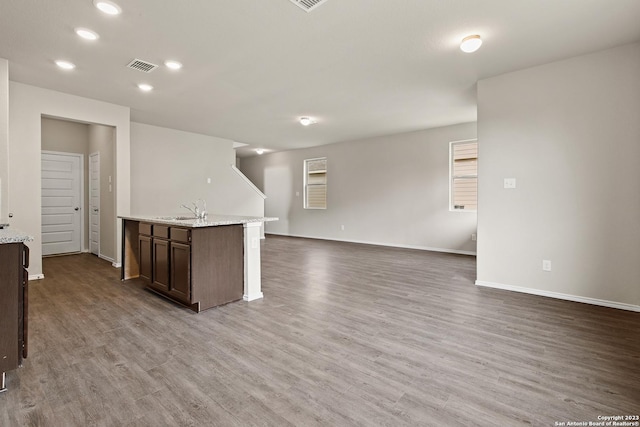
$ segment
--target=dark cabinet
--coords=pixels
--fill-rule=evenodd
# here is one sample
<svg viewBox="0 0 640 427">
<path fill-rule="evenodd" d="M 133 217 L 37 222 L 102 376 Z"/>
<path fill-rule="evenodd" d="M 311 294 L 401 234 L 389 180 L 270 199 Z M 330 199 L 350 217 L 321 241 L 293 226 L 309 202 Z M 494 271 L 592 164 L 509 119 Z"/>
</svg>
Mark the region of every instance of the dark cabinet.
<svg viewBox="0 0 640 427">
<path fill-rule="evenodd" d="M 168 240 L 154 238 L 152 241 L 153 250 L 152 277 L 152 286 L 157 289 L 165 292 L 169 292 L 170 286 L 170 244 Z"/>
<path fill-rule="evenodd" d="M 191 233 L 188 229 L 155 224 L 140 223 L 139 227 L 138 244 L 139 274 L 148 283 L 150 288 L 154 290 L 186 304 L 191 304 L 191 247 L 190 243 Z"/>
<path fill-rule="evenodd" d="M 0 376 L 0 391 L 4 390 L 4 382 L 5 372 L 15 369 L 21 365 L 23 358 L 27 358 L 28 348 L 28 278 L 27 272 L 29 255 L 28 248 L 22 243 L 0 244 Z"/>
</svg>

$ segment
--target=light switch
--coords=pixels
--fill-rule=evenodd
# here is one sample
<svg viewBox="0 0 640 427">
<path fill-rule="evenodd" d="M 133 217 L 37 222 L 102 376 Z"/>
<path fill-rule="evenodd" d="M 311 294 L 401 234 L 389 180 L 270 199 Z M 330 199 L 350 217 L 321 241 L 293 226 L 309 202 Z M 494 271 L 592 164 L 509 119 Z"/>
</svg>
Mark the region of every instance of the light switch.
<svg viewBox="0 0 640 427">
<path fill-rule="evenodd" d="M 504 188 L 507 189 L 515 189 L 516 187 L 516 178 L 505 178 L 504 181 Z"/>
</svg>

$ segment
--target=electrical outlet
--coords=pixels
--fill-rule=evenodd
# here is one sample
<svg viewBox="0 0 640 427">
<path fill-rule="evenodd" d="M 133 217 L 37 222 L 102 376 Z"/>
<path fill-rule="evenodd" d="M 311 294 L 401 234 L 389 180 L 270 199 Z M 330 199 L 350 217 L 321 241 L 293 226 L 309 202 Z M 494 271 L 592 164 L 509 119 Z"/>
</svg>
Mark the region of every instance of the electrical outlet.
<svg viewBox="0 0 640 427">
<path fill-rule="evenodd" d="M 298 197 L 300 196 L 300 193 L 297 191 L 296 190 L 295 196 Z"/>
<path fill-rule="evenodd" d="M 211 184 L 211 178 L 209 178 L 211 177 L 207 178 L 207 184 Z"/>
<path fill-rule="evenodd" d="M 256 237 L 252 237 L 251 240 L 251 246 L 254 250 L 255 249 L 259 247 L 258 242 L 258 238 Z"/>
<path fill-rule="evenodd" d="M 545 271 L 551 271 L 551 261 L 549 260 L 543 260 L 542 263 L 542 269 Z"/>
<path fill-rule="evenodd" d="M 341 225 L 341 231 L 344 231 L 345 230 L 345 226 L 343 225 Z"/>
<path fill-rule="evenodd" d="M 472 241 L 476 241 L 477 239 L 477 235 L 478 234 L 475 233 L 471 234 L 471 239 Z"/>
</svg>

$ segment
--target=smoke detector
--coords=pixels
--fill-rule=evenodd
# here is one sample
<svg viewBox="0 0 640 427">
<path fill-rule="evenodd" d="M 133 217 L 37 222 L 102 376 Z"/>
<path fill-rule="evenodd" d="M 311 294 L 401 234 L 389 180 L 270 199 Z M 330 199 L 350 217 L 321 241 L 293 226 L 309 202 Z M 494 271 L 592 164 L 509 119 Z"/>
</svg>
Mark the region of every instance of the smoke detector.
<svg viewBox="0 0 640 427">
<path fill-rule="evenodd" d="M 327 0 L 289 0 L 307 12 L 309 12 L 319 6 Z"/>
<path fill-rule="evenodd" d="M 145 61 L 138 59 L 133 59 L 128 65 L 127 63 L 127 67 L 136 70 L 147 73 L 149 73 L 158 68 L 158 65 Z"/>
</svg>

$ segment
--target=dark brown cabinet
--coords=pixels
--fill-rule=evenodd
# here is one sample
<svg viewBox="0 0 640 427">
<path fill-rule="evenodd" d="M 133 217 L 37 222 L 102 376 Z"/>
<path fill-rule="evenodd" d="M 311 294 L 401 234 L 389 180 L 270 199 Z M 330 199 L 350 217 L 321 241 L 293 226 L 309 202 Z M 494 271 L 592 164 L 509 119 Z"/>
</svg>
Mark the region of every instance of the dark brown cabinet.
<svg viewBox="0 0 640 427">
<path fill-rule="evenodd" d="M 168 240 L 157 238 L 153 238 L 152 244 L 153 248 L 152 279 L 152 287 L 164 292 L 169 292 L 170 288 L 170 252 L 169 254 L 170 245 Z"/>
<path fill-rule="evenodd" d="M 29 256 L 28 247 L 21 243 L 0 244 L 0 376 L 0 391 L 4 391 L 4 382 L 5 372 L 15 369 L 21 365 L 23 358 L 27 358 L 28 348 L 28 276 L 27 272 Z"/>
<path fill-rule="evenodd" d="M 244 291 L 244 273 L 243 226 L 238 224 L 223 226 L 201 227 L 187 227 L 173 226 L 160 223 L 125 220 L 123 228 L 123 259 L 122 280 L 138 277 L 144 279 L 149 289 L 174 301 L 188 306 L 194 310 L 199 311 L 242 299 Z"/>
<path fill-rule="evenodd" d="M 139 227 L 138 246 L 138 251 L 140 271 L 140 277 L 147 281 L 151 289 L 164 294 L 185 304 L 191 304 L 191 231 L 187 229 L 154 224 L 141 223 Z"/>
<path fill-rule="evenodd" d="M 190 303 L 191 291 L 191 276 L 190 272 L 191 266 L 191 246 L 187 244 L 175 242 L 170 242 L 170 257 L 171 285 L 170 294 L 174 297 L 186 303 Z"/>
</svg>

